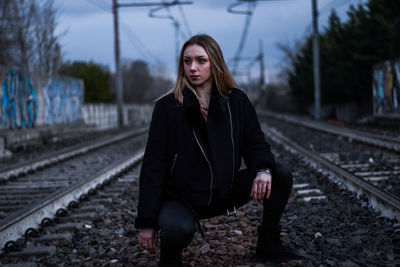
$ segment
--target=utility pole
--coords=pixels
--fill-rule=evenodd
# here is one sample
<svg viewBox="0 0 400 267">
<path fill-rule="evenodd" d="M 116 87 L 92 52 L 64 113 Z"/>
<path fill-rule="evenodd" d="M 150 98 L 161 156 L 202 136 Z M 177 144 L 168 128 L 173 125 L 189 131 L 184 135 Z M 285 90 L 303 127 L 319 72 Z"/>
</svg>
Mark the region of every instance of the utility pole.
<svg viewBox="0 0 400 267">
<path fill-rule="evenodd" d="M 313 58 L 314 80 L 314 97 L 315 115 L 315 119 L 319 120 L 321 117 L 321 113 L 320 80 L 320 72 L 319 49 L 319 45 L 318 22 L 318 11 L 317 4 L 316 0 L 312 0 L 312 5 L 313 27 Z"/>
<path fill-rule="evenodd" d="M 116 79 L 115 83 L 117 96 L 117 105 L 118 121 L 118 125 L 120 128 L 123 127 L 123 121 L 124 123 L 123 114 L 123 85 L 122 74 L 120 64 L 120 46 L 119 36 L 118 13 L 118 8 L 123 7 L 132 7 L 155 6 L 160 6 L 167 7 L 177 5 L 192 4 L 192 1 L 184 1 L 182 2 L 175 0 L 171 2 L 134 3 L 128 3 L 118 4 L 116 0 L 112 0 L 112 6 L 114 21 L 114 39 L 115 57 Z"/>
<path fill-rule="evenodd" d="M 115 82 L 117 98 L 117 108 L 118 122 L 118 126 L 119 128 L 123 127 L 123 112 L 122 108 L 123 104 L 123 83 L 121 70 L 120 65 L 120 53 L 119 36 L 118 13 L 117 7 L 118 8 L 117 0 L 113 0 L 113 5 L 112 5 L 114 21 L 114 41 L 115 59 L 115 63 L 116 73 Z"/>
<path fill-rule="evenodd" d="M 263 90 L 265 82 L 265 78 L 264 71 L 265 73 L 264 60 L 263 47 L 263 43 L 261 39 L 259 41 L 259 53 L 260 71 L 260 89 Z"/>
<path fill-rule="evenodd" d="M 176 73 L 178 73 L 179 57 L 180 51 L 179 38 L 180 26 L 178 22 L 174 19 L 173 23 L 175 31 L 175 53 Z"/>
</svg>

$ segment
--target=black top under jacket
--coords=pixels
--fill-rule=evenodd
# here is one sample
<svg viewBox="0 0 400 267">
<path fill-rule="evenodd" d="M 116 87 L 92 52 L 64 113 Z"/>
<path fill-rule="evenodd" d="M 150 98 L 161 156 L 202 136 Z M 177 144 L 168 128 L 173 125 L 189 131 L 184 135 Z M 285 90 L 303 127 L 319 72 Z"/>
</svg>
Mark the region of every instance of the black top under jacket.
<svg viewBox="0 0 400 267">
<path fill-rule="evenodd" d="M 262 131 L 254 108 L 245 93 L 239 89 L 232 89 L 231 95 L 221 96 L 216 89 L 212 90 L 210 101 L 207 121 L 203 118 L 198 100 L 193 92 L 186 87 L 183 91 L 184 99 L 183 104 L 179 104 L 173 93 L 168 94 L 157 101 L 154 108 L 145 152 L 140 175 L 140 187 L 137 218 L 135 224 L 136 228 L 152 227 L 157 228 L 157 218 L 164 199 L 177 199 L 182 198 L 188 203 L 196 207 L 206 207 L 211 199 L 213 179 L 214 179 L 220 199 L 229 199 L 231 189 L 236 173 L 240 168 L 242 156 L 251 175 L 248 179 L 254 179 L 257 171 L 261 168 L 275 169 L 275 161 Z"/>
</svg>

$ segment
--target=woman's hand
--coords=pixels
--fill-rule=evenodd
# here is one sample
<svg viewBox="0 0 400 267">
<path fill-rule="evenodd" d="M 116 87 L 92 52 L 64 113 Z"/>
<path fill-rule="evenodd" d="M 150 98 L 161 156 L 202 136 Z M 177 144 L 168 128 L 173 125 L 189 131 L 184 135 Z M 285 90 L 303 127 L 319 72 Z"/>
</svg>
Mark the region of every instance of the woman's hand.
<svg viewBox="0 0 400 267">
<path fill-rule="evenodd" d="M 156 229 L 152 228 L 141 228 L 139 234 L 139 243 L 142 247 L 150 252 L 150 253 L 155 254 L 156 252 L 155 250 L 158 244 L 158 235 Z"/>
<path fill-rule="evenodd" d="M 259 172 L 253 182 L 253 184 L 250 197 L 251 197 L 256 201 L 264 200 L 263 199 L 265 195 L 267 200 L 268 199 L 269 199 L 271 193 L 271 189 L 272 179 L 271 175 L 263 172 Z"/>
</svg>

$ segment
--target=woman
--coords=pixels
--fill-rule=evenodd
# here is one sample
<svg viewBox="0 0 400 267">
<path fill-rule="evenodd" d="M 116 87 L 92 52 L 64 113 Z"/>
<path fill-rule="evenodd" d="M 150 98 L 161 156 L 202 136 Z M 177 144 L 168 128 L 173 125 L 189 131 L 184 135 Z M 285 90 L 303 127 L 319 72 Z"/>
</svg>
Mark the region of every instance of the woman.
<svg viewBox="0 0 400 267">
<path fill-rule="evenodd" d="M 258 230 L 256 256 L 277 261 L 285 261 L 300 258 L 295 254 L 283 247 L 280 241 L 280 218 L 287 203 L 292 183 L 292 177 L 289 171 L 276 163 L 262 132 L 254 109 L 245 93 L 237 89 L 229 72 L 219 46 L 215 40 L 207 35 L 195 35 L 183 45 L 180 55 L 177 80 L 174 90 L 162 97 L 156 102 L 149 131 L 149 135 L 140 175 L 140 190 L 137 219 L 134 226 L 139 230 L 139 243 L 147 250 L 155 254 L 158 238 L 158 230 L 160 230 L 160 266 L 181 266 L 181 252 L 193 239 L 196 228 L 203 234 L 198 220 L 233 212 L 252 198 L 257 201 L 263 201 L 263 216 L 261 225 Z M 248 169 L 239 171 L 242 156 Z"/>
</svg>

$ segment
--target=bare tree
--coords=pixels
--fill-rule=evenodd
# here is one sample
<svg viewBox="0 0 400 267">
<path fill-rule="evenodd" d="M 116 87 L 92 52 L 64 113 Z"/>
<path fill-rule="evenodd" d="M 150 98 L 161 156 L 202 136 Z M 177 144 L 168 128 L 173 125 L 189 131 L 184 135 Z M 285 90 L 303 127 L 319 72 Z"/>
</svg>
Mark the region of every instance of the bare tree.
<svg viewBox="0 0 400 267">
<path fill-rule="evenodd" d="M 151 74 L 147 62 L 140 60 L 136 60 L 132 61 L 128 59 L 124 59 L 122 63 L 122 69 L 124 98 L 124 102 L 129 103 L 144 103 L 153 101 L 164 93 L 169 89 L 172 88 L 172 82 L 168 79 L 163 77 L 160 72 L 155 72 L 159 75 Z M 159 69 L 163 66 L 158 66 Z"/>
<path fill-rule="evenodd" d="M 56 19 L 56 12 L 53 6 L 53 0 L 38 0 L 34 1 L 28 0 L 2 0 L 0 3 L 0 64 L 9 69 L 17 69 L 22 70 L 28 73 L 43 76 L 48 76 L 54 74 L 60 66 L 61 62 L 61 49 L 58 40 L 58 36 L 55 35 Z"/>
<path fill-rule="evenodd" d="M 39 10 L 36 14 L 34 29 L 34 35 L 36 40 L 34 49 L 36 52 L 34 58 L 33 66 L 35 70 L 38 70 L 40 74 L 44 74 L 51 75 L 55 74 L 59 69 L 61 65 L 61 48 L 58 42 L 58 36 L 55 35 L 56 21 L 56 12 L 53 7 L 53 0 L 42 1 L 42 5 Z"/>
<path fill-rule="evenodd" d="M 287 42 L 285 43 L 277 43 L 276 45 L 278 48 L 283 54 L 282 60 L 281 63 L 282 70 L 279 74 L 280 82 L 287 84 L 288 82 L 289 75 L 293 70 L 295 64 L 297 60 L 297 56 L 298 56 L 304 44 L 304 43 L 298 40 L 293 42 L 293 44 Z"/>
</svg>

